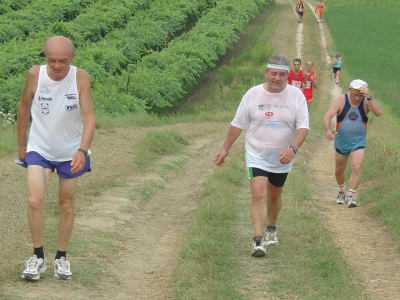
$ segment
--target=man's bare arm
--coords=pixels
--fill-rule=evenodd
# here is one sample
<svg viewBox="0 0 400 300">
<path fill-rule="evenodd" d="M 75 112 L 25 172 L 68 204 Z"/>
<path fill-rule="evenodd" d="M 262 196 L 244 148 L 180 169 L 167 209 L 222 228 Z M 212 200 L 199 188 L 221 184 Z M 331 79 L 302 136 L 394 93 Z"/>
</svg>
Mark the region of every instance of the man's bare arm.
<svg viewBox="0 0 400 300">
<path fill-rule="evenodd" d="M 25 161 L 26 156 L 27 140 L 27 133 L 29 125 L 30 116 L 32 101 L 37 88 L 39 72 L 40 66 L 33 66 L 28 72 L 26 77 L 26 81 L 23 89 L 21 99 L 18 107 L 17 122 L 18 150 L 18 156 L 21 160 Z"/>
</svg>

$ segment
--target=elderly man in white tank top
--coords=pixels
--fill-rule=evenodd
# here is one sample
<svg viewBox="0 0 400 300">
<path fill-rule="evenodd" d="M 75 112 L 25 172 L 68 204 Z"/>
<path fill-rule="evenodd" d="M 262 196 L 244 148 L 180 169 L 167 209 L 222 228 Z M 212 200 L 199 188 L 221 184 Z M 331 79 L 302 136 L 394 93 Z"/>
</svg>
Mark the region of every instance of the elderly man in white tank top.
<svg viewBox="0 0 400 300">
<path fill-rule="evenodd" d="M 60 214 L 58 228 L 58 249 L 53 263 L 54 269 L 54 276 L 61 279 L 71 279 L 72 275 L 66 253 L 74 222 L 74 198 L 79 176 L 90 171 L 90 153 L 89 148 L 93 140 L 95 128 L 95 119 L 91 91 L 90 77 L 86 71 L 72 66 L 71 62 L 75 56 L 75 49 L 73 43 L 68 39 L 62 36 L 56 36 L 47 40 L 43 50 L 47 64 L 40 66 L 33 66 L 28 72 L 20 103 L 18 109 L 17 129 L 18 133 L 18 157 L 27 164 L 28 206 L 28 222 L 34 249 L 33 254 L 26 262 L 25 269 L 22 273 L 21 277 L 27 280 L 40 280 L 40 274 L 46 270 L 46 259 L 43 248 L 44 232 L 44 209 L 46 188 L 51 175 L 56 170 L 59 177 L 59 194 L 58 205 Z M 32 117 L 28 141 L 27 136 L 30 117 Z"/>
</svg>

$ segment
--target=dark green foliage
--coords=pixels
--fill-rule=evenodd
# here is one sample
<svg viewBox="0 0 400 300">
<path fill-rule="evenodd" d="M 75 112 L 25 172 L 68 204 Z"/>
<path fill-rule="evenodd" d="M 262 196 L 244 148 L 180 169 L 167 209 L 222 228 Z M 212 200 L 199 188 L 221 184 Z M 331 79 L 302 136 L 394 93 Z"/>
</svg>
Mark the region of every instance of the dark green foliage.
<svg viewBox="0 0 400 300">
<path fill-rule="evenodd" d="M 31 66 L 45 62 L 41 54 L 44 42 L 52 35 L 64 35 L 73 41 L 77 49 L 77 55 L 73 64 L 88 71 L 92 79 L 94 90 L 96 109 L 103 109 L 112 114 L 138 111 L 145 109 L 153 113 L 164 114 L 168 113 L 200 79 L 238 39 L 237 35 L 266 2 L 259 0 L 248 0 L 233 4 L 229 1 L 191 0 L 176 0 L 170 1 L 158 0 L 124 1 L 108 0 L 96 1 L 90 0 L 82 1 L 75 0 L 56 8 L 56 2 L 51 2 L 42 8 L 41 14 L 49 13 L 48 8 L 53 12 L 52 19 L 43 30 L 32 28 L 32 21 L 25 15 L 6 38 L 7 42 L 2 44 L 0 63 L 3 67 L 0 70 L 1 87 L 8 82 L 16 82 L 13 77 L 22 78 Z M 0 107 L 7 111 L 15 109 L 22 87 L 17 92 L 12 84 L 12 89 L 8 89 L 9 96 L 6 101 L 0 101 Z M 188 24 L 192 24 L 196 18 L 200 18 L 194 28 L 178 37 Z M 80 9 L 78 15 L 73 12 L 86 5 L 86 9 Z M 23 39 L 12 38 L 22 33 Z M 34 7 L 33 2 L 24 11 Z M 22 11 L 17 11 L 20 16 L 24 16 Z"/>
</svg>

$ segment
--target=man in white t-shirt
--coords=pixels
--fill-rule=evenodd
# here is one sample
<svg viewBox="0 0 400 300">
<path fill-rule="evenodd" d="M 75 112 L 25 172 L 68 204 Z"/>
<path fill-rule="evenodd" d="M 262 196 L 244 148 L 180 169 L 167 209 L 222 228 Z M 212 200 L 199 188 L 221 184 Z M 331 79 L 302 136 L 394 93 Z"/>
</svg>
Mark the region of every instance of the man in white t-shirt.
<svg viewBox="0 0 400 300">
<path fill-rule="evenodd" d="M 294 157 L 305 139 L 309 129 L 309 121 L 306 100 L 301 90 L 286 83 L 290 67 L 290 61 L 282 55 L 274 55 L 269 58 L 264 73 L 266 79 L 265 83 L 250 88 L 243 97 L 233 120 L 222 148 L 216 155 L 214 161 L 217 166 L 222 166 L 231 147 L 244 129 L 246 130 L 245 143 L 246 154 L 245 154 L 252 194 L 251 215 L 254 232 L 252 256 L 259 257 L 266 255 L 265 245 L 278 244 L 276 224 L 282 204 L 281 194 L 288 174 L 291 169 Z"/>
<path fill-rule="evenodd" d="M 54 276 L 66 280 L 71 279 L 72 275 L 66 253 L 74 222 L 74 198 L 79 177 L 90 170 L 89 148 L 93 140 L 95 128 L 95 118 L 92 99 L 90 78 L 87 72 L 70 64 L 75 56 L 75 49 L 73 43 L 68 39 L 62 36 L 55 36 L 46 41 L 43 51 L 47 64 L 40 66 L 33 66 L 28 72 L 18 109 L 17 129 L 18 133 L 18 155 L 21 160 L 27 163 L 28 201 L 28 221 L 34 250 L 32 256 L 27 260 L 21 277 L 27 280 L 40 280 L 40 274 L 46 270 L 46 259 L 43 248 L 44 232 L 44 210 L 46 187 L 52 173 L 56 171 L 59 178 L 59 192 L 58 207 L 60 216 L 58 226 L 58 246 L 54 262 Z M 31 115 L 32 119 L 28 141 L 27 134 Z"/>
</svg>

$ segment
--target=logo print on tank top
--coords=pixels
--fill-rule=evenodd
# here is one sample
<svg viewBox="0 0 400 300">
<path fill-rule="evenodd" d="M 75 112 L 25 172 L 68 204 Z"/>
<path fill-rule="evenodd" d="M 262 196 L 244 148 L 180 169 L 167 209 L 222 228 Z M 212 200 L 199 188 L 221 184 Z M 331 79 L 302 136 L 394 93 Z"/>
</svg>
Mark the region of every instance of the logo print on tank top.
<svg viewBox="0 0 400 300">
<path fill-rule="evenodd" d="M 39 93 L 40 92 L 42 94 L 48 94 L 50 93 L 49 86 L 47 85 L 42 84 L 40 87 Z"/>
<path fill-rule="evenodd" d="M 47 103 L 41 103 L 42 114 L 47 115 L 49 114 L 49 104 Z"/>
<path fill-rule="evenodd" d="M 76 94 L 66 94 L 65 96 L 67 99 L 68 100 L 76 100 Z"/>
<path fill-rule="evenodd" d="M 78 108 L 78 105 L 76 104 L 72 104 L 74 105 L 66 105 L 65 108 L 66 111 L 73 111 L 73 110 Z"/>
<path fill-rule="evenodd" d="M 358 114 L 354 112 L 351 112 L 349 115 L 349 120 L 353 122 L 355 122 L 358 118 Z"/>
</svg>

